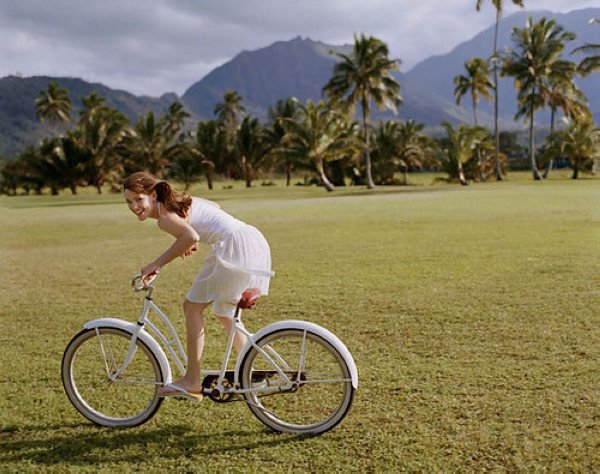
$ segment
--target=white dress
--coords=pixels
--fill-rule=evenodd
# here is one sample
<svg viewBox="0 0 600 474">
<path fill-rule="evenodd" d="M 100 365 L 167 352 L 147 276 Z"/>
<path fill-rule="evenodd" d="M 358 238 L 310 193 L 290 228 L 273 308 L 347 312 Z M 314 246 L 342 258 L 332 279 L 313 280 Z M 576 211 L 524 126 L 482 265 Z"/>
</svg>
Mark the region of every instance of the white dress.
<svg viewBox="0 0 600 474">
<path fill-rule="evenodd" d="M 237 304 L 243 292 L 249 288 L 259 288 L 263 295 L 268 294 L 270 278 L 275 274 L 271 270 L 271 260 L 269 244 L 259 230 L 235 218 L 218 207 L 217 203 L 193 197 L 189 215 L 189 223 L 199 235 L 199 242 L 208 244 L 211 248 L 186 297 L 190 301 L 200 303 L 214 302 L 212 312 L 219 316 L 233 316 Z"/>
</svg>

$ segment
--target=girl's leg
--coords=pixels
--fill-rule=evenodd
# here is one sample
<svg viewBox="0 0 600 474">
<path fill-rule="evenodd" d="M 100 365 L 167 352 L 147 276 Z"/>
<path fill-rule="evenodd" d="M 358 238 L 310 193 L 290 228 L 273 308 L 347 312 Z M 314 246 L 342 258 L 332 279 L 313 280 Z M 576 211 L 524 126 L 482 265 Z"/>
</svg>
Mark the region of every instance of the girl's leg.
<svg viewBox="0 0 600 474">
<path fill-rule="evenodd" d="M 247 337 L 243 334 L 237 331 L 234 337 L 234 346 L 238 354 L 240 354 L 247 341 Z M 223 325 L 228 335 L 231 333 L 233 325 L 233 317 L 226 317 L 218 316 L 218 320 L 219 319 Z M 240 326 L 244 327 L 242 322 L 240 320 Z"/>
<path fill-rule="evenodd" d="M 186 329 L 186 342 L 188 362 L 186 373 L 182 378 L 173 381 L 174 384 L 190 392 L 200 392 L 202 388 L 200 375 L 201 361 L 204 345 L 204 337 L 205 333 L 204 326 L 204 309 L 210 305 L 210 303 L 194 303 L 186 299 L 183 305 L 185 315 Z M 163 390 L 159 390 L 159 394 L 162 392 L 169 392 L 168 388 Z"/>
</svg>

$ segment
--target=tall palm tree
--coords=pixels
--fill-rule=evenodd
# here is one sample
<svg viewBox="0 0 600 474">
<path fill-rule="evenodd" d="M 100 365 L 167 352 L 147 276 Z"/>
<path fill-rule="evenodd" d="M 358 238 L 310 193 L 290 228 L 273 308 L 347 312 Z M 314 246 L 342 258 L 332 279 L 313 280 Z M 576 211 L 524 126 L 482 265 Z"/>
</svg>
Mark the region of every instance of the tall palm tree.
<svg viewBox="0 0 600 474">
<path fill-rule="evenodd" d="M 41 120 L 46 120 L 52 123 L 62 123 L 70 121 L 70 115 L 72 104 L 68 94 L 67 90 L 61 87 L 54 80 L 48 84 L 47 90 L 40 92 L 35 102 L 36 114 Z"/>
<path fill-rule="evenodd" d="M 371 173 L 371 165 L 369 141 L 369 122 L 371 110 L 371 100 L 381 110 L 386 108 L 396 112 L 396 106 L 401 103 L 400 86 L 392 76 L 390 71 L 398 69 L 398 60 L 388 58 L 388 45 L 374 37 L 366 37 L 362 32 L 359 38 L 355 34 L 353 51 L 349 54 L 337 53 L 341 61 L 334 66 L 332 77 L 323 90 L 333 102 L 340 101 L 346 102 L 354 111 L 359 105 L 362 112 L 363 135 L 365 142 L 364 153 L 366 170 L 367 186 L 370 190 L 375 187 Z"/>
<path fill-rule="evenodd" d="M 499 114 L 498 77 L 498 64 L 499 60 L 498 55 L 498 41 L 499 27 L 503 12 L 504 0 L 490 0 L 496 11 L 496 16 L 493 51 L 493 54 L 491 59 L 494 79 L 494 122 L 495 144 L 495 171 L 497 180 L 503 180 L 500 164 L 500 149 Z M 524 8 L 524 4 L 523 0 L 511 0 L 513 4 Z M 477 0 L 476 9 L 479 12 L 485 0 Z"/>
<path fill-rule="evenodd" d="M 225 125 L 226 128 L 231 129 L 237 129 L 239 116 L 245 112 L 245 109 L 242 104 L 242 97 L 234 90 L 230 90 L 224 93 L 223 101 L 215 106 L 214 113 L 217 117 L 217 121 L 221 124 Z"/>
<path fill-rule="evenodd" d="M 356 123 L 349 124 L 345 121 L 343 116 L 326 106 L 324 102 L 320 101 L 316 104 L 309 100 L 306 105 L 298 103 L 301 116 L 299 120 L 285 119 L 287 132 L 286 139 L 286 145 L 282 152 L 287 157 L 295 162 L 309 163 L 313 166 L 327 191 L 333 191 L 335 187 L 326 175 L 324 165 L 325 161 L 332 161 L 355 156 L 360 152 L 360 145 L 356 135 Z"/>
<path fill-rule="evenodd" d="M 477 112 L 477 106 L 480 95 L 487 100 L 491 99 L 490 90 L 493 90 L 494 86 L 489 77 L 489 67 L 487 62 L 480 58 L 473 58 L 465 62 L 466 75 L 459 75 L 454 78 L 456 103 L 459 105 L 463 96 L 470 92 L 472 99 L 472 104 L 474 120 L 474 126 L 478 127 Z M 479 170 L 480 178 L 483 182 L 485 178 L 482 167 L 482 161 L 479 151 L 477 157 L 477 162 Z"/>
<path fill-rule="evenodd" d="M 534 121 L 535 112 L 546 105 L 544 93 L 552 70 L 560 69 L 561 55 L 565 47 L 565 42 L 575 39 L 575 34 L 566 31 L 553 20 L 543 18 L 535 23 L 530 16 L 525 28 L 513 28 L 512 38 L 517 48 L 509 51 L 504 58 L 503 73 L 514 78 L 518 94 L 519 107 L 515 118 L 528 117 L 529 124 L 530 163 L 534 179 L 538 180 L 542 179 L 535 160 Z"/>
<path fill-rule="evenodd" d="M 474 125 L 478 127 L 477 108 L 480 96 L 487 100 L 492 100 L 491 92 L 494 86 L 489 76 L 490 73 L 488 63 L 481 58 L 476 57 L 465 62 L 466 75 L 457 75 L 454 79 L 455 88 L 454 93 L 456 100 L 456 104 L 460 105 L 462 99 L 466 94 L 470 93 L 472 98 L 472 105 L 474 121 Z"/>
</svg>

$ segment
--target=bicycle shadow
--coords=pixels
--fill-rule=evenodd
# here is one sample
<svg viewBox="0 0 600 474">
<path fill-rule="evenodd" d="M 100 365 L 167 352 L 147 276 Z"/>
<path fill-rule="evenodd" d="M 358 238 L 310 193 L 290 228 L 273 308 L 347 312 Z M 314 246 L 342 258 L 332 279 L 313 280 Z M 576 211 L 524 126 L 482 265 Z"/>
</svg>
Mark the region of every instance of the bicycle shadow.
<svg viewBox="0 0 600 474">
<path fill-rule="evenodd" d="M 0 430 L 0 462 L 26 463 L 49 466 L 65 463 L 71 466 L 97 465 L 108 460 L 112 463 L 117 462 L 141 462 L 148 461 L 149 457 L 169 459 L 188 455 L 192 451 L 199 456 L 257 449 L 295 442 L 300 442 L 313 436 L 278 434 L 265 429 L 251 430 L 232 430 L 220 432 L 199 433 L 194 429 L 185 425 L 162 426 L 154 429 L 140 431 L 133 428 L 101 428 L 82 423 L 80 424 L 45 426 L 33 426 L 23 429 L 11 428 Z M 151 454 L 144 448 L 154 445 Z M 55 431 L 52 436 L 43 436 L 50 431 Z M 106 453 L 110 451 L 110 455 L 107 460 Z M 63 434 L 59 433 L 66 430 L 70 432 Z M 162 446 L 157 451 L 156 446 Z"/>
</svg>

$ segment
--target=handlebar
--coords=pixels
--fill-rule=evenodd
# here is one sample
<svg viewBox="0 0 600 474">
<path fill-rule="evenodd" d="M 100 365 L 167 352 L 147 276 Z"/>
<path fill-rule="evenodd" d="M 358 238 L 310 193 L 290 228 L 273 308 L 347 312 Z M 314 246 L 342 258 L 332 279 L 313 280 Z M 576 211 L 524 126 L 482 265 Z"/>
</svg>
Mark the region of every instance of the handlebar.
<svg viewBox="0 0 600 474">
<path fill-rule="evenodd" d="M 148 291 L 153 288 L 152 283 L 156 278 L 158 276 L 158 272 L 153 272 L 155 273 L 150 274 L 145 281 L 142 281 L 142 274 L 136 274 L 131 281 L 131 285 L 134 292 Z"/>
</svg>

